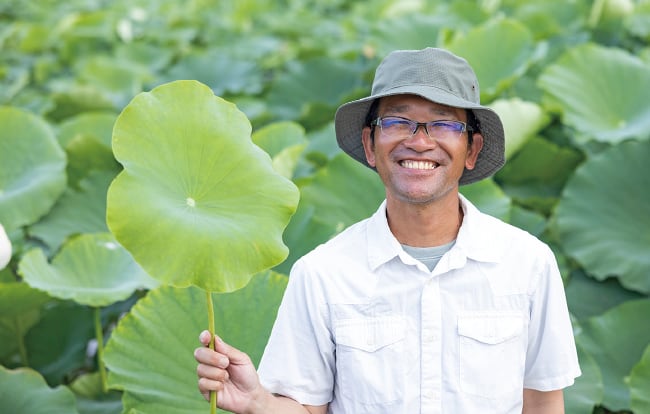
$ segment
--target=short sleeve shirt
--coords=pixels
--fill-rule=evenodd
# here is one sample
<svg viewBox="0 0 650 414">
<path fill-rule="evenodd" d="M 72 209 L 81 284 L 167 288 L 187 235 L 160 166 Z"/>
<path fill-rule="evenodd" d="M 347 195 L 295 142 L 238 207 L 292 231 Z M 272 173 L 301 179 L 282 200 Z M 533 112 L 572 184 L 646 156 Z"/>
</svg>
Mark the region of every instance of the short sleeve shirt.
<svg viewBox="0 0 650 414">
<path fill-rule="evenodd" d="M 497 414 L 522 413 L 522 388 L 550 391 L 571 385 L 580 372 L 562 281 L 553 253 L 545 244 L 526 232 L 480 212 L 467 200 L 461 196 L 464 219 L 455 244 L 441 259 L 432 271 L 406 253 L 389 230 L 384 202 L 373 216 L 352 226 L 297 261 L 291 271 L 288 285 L 258 371 L 263 385 L 271 392 L 287 396 L 303 404 L 320 405 L 329 404 L 328 414 L 493 413 Z"/>
</svg>

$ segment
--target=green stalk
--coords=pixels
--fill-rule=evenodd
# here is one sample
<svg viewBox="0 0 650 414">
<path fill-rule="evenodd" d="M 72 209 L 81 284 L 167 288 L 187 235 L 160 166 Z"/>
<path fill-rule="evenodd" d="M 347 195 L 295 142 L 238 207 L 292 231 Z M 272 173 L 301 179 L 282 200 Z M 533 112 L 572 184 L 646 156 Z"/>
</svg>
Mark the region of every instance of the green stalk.
<svg viewBox="0 0 650 414">
<path fill-rule="evenodd" d="M 105 394 L 108 393 L 107 376 L 106 369 L 103 360 L 104 347 L 103 340 L 103 330 L 101 322 L 101 309 L 98 307 L 93 308 L 94 314 L 94 320 L 95 332 L 97 343 L 97 357 L 98 367 L 102 385 L 102 389 Z"/>
<path fill-rule="evenodd" d="M 15 316 L 14 321 L 15 327 L 15 331 L 19 333 L 17 339 L 17 343 L 23 366 L 29 366 L 27 352 L 24 340 L 22 325 L 20 318 Z"/>
<path fill-rule="evenodd" d="M 215 329 L 214 310 L 212 296 L 210 291 L 206 291 L 207 298 L 208 316 L 208 329 L 211 336 L 209 347 L 214 350 L 215 348 Z M 211 390 L 210 395 L 210 414 L 216 414 L 217 404 L 217 393 Z"/>
</svg>

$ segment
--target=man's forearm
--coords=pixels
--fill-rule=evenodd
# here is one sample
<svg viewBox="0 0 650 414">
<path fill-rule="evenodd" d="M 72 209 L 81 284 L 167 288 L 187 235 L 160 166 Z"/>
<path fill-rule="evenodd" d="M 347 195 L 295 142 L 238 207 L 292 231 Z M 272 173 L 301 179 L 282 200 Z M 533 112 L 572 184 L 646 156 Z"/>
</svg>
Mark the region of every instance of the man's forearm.
<svg viewBox="0 0 650 414">
<path fill-rule="evenodd" d="M 317 406 L 311 406 L 303 405 L 292 399 L 287 397 L 272 394 L 268 392 L 265 392 L 254 400 L 247 414 L 326 414 L 327 410 L 327 405 Z"/>
<path fill-rule="evenodd" d="M 565 414 L 564 408 L 563 391 L 561 390 L 557 390 L 545 392 L 531 389 L 524 389 L 523 398 L 523 407 L 522 414 Z"/>
</svg>

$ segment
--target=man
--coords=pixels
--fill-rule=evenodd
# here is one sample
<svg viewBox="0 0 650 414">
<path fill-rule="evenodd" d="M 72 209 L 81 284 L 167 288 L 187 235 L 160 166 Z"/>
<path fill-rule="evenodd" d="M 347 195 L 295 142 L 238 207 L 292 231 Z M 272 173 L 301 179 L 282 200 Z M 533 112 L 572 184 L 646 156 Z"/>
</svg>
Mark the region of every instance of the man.
<svg viewBox="0 0 650 414">
<path fill-rule="evenodd" d="M 356 160 L 377 171 L 386 188 L 386 200 L 372 217 L 356 224 L 296 262 L 259 369 L 259 378 L 248 356 L 217 339 L 216 352 L 204 347 L 196 350 L 200 391 L 207 397 L 210 390 L 217 390 L 220 407 L 238 413 L 384 414 L 445 413 L 564 413 L 562 389 L 572 384 L 580 371 L 560 274 L 551 249 L 528 233 L 481 213 L 459 193 L 459 185 L 471 183 L 492 175 L 504 164 L 504 130 L 497 114 L 480 104 L 479 87 L 474 72 L 466 61 L 442 49 L 429 48 L 417 51 L 394 51 L 377 67 L 371 96 L 342 105 L 335 115 L 337 140 L 341 148 Z M 204 331 L 199 338 L 205 346 L 211 337 Z"/>
</svg>

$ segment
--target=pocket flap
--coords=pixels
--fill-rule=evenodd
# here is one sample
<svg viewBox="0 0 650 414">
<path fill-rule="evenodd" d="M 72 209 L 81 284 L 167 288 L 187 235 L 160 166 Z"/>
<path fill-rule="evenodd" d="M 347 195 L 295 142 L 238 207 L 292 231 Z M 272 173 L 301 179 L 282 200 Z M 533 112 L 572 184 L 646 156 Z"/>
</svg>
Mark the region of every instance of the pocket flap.
<svg viewBox="0 0 650 414">
<path fill-rule="evenodd" d="M 406 327 L 404 318 L 400 317 L 374 317 L 370 318 L 341 319 L 337 322 L 335 330 L 337 344 L 358 349 L 368 352 L 374 352 L 381 348 L 403 340 L 406 334 Z"/>
<path fill-rule="evenodd" d="M 458 320 L 458 331 L 459 335 L 473 339 L 486 344 L 497 344 L 521 335 L 524 328 L 524 319 L 521 314 L 513 315 L 499 315 L 491 314 L 489 315 L 478 315 L 460 316 Z"/>
</svg>

